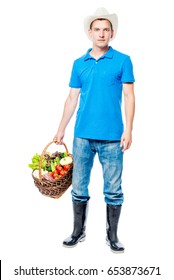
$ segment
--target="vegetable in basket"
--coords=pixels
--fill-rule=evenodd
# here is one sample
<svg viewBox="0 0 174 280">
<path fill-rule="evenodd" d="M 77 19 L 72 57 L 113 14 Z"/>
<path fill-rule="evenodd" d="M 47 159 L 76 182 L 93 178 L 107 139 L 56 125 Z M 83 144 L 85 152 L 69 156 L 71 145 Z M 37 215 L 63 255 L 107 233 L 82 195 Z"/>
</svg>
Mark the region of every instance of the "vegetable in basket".
<svg viewBox="0 0 174 280">
<path fill-rule="evenodd" d="M 33 176 L 38 179 L 39 179 L 39 170 L 34 170 L 33 172 Z M 45 176 L 45 174 L 49 174 L 47 173 L 49 172 L 41 170 L 42 177 L 43 176 Z"/>
<path fill-rule="evenodd" d="M 60 152 L 49 153 L 47 150 L 51 144 L 56 144 L 54 140 L 47 144 L 43 151 L 41 155 L 35 154 L 32 159 L 32 162 L 28 164 L 28 167 L 32 169 L 32 176 L 35 185 L 40 192 L 42 194 L 49 197 L 54 198 L 58 198 L 62 196 L 72 183 L 73 159 L 67 160 L 70 155 L 64 142 L 63 144 L 66 151 L 62 153 Z M 65 159 L 62 166 L 60 162 L 64 157 Z M 70 163 L 65 165 L 65 162 Z"/>
<path fill-rule="evenodd" d="M 72 158 L 69 156 L 68 156 L 67 152 L 61 153 L 57 152 L 51 154 L 47 152 L 44 156 L 42 160 L 41 169 L 41 174 L 43 178 L 50 181 L 54 181 L 55 179 L 59 179 L 67 174 L 68 170 L 71 168 L 72 164 Z M 32 163 L 28 164 L 28 165 L 33 171 L 33 176 L 38 179 L 39 179 L 39 167 L 41 155 L 40 155 L 36 153 L 33 157 L 32 159 Z"/>
<path fill-rule="evenodd" d="M 32 163 L 27 165 L 29 166 L 32 170 L 38 170 L 39 168 L 40 159 L 40 155 L 36 153 L 33 157 L 32 159 Z M 42 166 L 40 167 L 44 170 L 46 170 L 46 166 L 47 162 L 45 157 L 42 161 Z"/>
<path fill-rule="evenodd" d="M 72 157 L 68 156 L 65 157 L 60 160 L 60 164 L 64 166 L 65 165 L 73 163 L 72 162 Z"/>
</svg>

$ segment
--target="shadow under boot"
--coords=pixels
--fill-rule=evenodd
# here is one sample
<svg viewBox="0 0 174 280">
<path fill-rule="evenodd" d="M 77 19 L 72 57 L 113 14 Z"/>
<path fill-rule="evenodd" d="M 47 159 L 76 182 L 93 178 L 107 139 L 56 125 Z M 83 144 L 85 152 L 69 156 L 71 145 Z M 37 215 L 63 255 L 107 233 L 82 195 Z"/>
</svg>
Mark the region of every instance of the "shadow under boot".
<svg viewBox="0 0 174 280">
<path fill-rule="evenodd" d="M 74 222 L 74 226 L 73 233 L 67 238 L 63 241 L 63 245 L 66 247 L 73 247 L 75 246 L 80 242 L 84 241 L 86 236 L 85 232 L 86 228 L 86 221 L 88 209 L 88 202 L 79 202 L 77 203 L 73 203 Z"/>
</svg>

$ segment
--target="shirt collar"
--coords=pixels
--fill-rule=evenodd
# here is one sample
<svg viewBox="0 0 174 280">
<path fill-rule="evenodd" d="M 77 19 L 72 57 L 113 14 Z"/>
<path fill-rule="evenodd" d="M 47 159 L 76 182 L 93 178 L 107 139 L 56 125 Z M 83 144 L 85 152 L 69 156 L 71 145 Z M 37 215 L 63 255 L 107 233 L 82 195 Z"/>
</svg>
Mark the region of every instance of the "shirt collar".
<svg viewBox="0 0 174 280">
<path fill-rule="evenodd" d="M 106 58 L 104 57 L 111 59 L 113 56 L 113 49 L 110 45 L 109 48 L 107 52 L 102 56 L 101 55 L 100 60 L 102 58 Z M 93 49 L 91 48 L 89 49 L 88 50 L 86 54 L 85 53 L 84 60 L 86 61 L 90 59 L 95 59 L 90 55 L 90 51 Z"/>
</svg>

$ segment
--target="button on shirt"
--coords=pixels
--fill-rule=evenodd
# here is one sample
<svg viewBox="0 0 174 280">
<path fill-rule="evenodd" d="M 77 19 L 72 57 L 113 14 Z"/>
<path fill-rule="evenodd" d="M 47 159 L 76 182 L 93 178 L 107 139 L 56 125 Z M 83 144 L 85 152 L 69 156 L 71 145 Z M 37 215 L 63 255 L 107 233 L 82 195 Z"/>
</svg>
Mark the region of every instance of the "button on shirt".
<svg viewBox="0 0 174 280">
<path fill-rule="evenodd" d="M 124 129 L 123 124 L 121 107 L 122 99 L 122 84 L 128 82 L 134 82 L 133 66 L 130 57 L 113 49 L 111 46 L 107 52 L 97 60 L 89 54 L 91 50 L 90 48 L 85 55 L 74 61 L 69 86 L 72 88 L 80 88 L 80 98 L 79 107 L 77 113 L 74 134 L 75 137 L 100 140 L 120 140 Z"/>
</svg>

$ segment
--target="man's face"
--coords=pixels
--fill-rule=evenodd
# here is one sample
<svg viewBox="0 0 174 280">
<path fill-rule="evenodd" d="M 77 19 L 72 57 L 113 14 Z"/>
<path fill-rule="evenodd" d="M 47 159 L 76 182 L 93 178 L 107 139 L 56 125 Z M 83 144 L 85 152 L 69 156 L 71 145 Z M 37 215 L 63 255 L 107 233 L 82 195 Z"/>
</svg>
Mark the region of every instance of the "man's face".
<svg viewBox="0 0 174 280">
<path fill-rule="evenodd" d="M 94 46 L 96 46 L 100 48 L 106 47 L 108 44 L 113 35 L 113 30 L 111 28 L 111 23 L 107 20 L 95 20 L 92 24 L 92 26 L 90 30 L 89 29 L 89 34 Z"/>
</svg>

